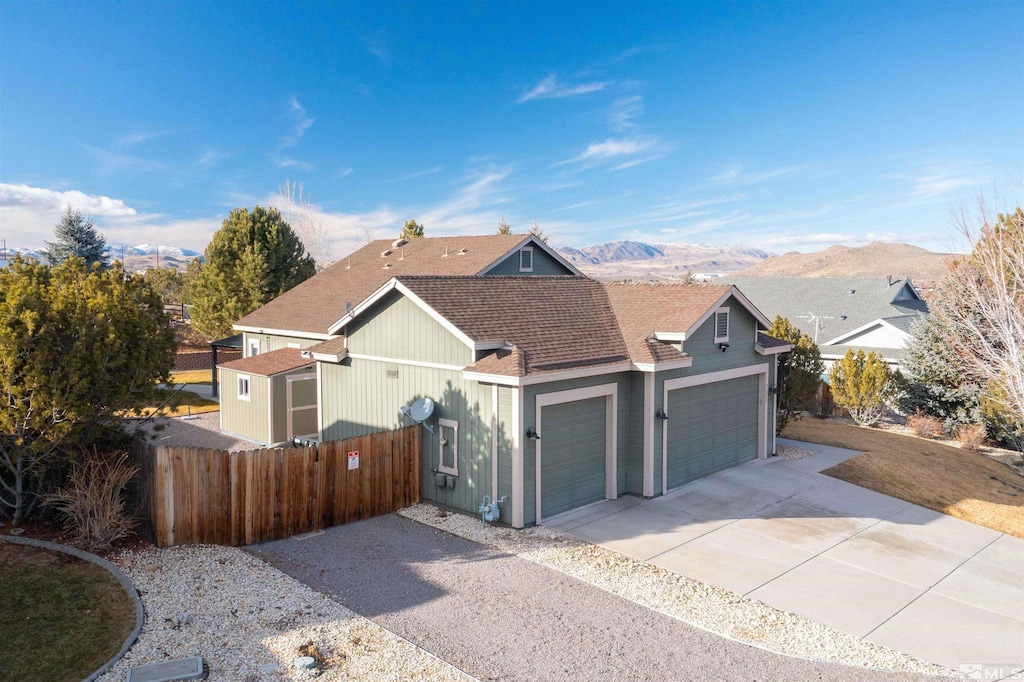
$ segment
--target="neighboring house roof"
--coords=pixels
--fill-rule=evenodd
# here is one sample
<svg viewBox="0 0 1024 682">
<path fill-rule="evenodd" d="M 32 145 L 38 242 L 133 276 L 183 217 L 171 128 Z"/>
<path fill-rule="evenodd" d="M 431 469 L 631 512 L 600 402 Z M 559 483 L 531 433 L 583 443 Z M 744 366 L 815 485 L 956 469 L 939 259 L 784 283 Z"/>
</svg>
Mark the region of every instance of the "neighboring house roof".
<svg viewBox="0 0 1024 682">
<path fill-rule="evenodd" d="M 634 363 L 643 364 L 669 362 L 687 357 L 675 347 L 654 338 L 655 333 L 673 332 L 683 336 L 730 295 L 734 288 L 729 285 L 701 285 L 633 283 L 605 283 L 605 287 L 613 311 L 629 352 L 630 358 Z"/>
<path fill-rule="evenodd" d="M 403 246 L 395 247 L 392 240 L 377 240 L 351 254 L 236 322 L 234 328 L 245 331 L 270 330 L 299 333 L 327 339 L 329 335 L 328 329 L 345 315 L 347 305 L 356 306 L 393 277 L 400 275 L 475 275 L 484 271 L 530 242 L 549 253 L 573 273 L 580 274 L 551 248 L 531 235 L 490 235 L 484 236 L 420 238 L 408 240 Z"/>
<path fill-rule="evenodd" d="M 881 320 L 898 331 L 897 336 L 909 336 L 910 325 L 917 319 L 929 313 L 927 303 L 923 301 L 909 280 L 888 280 L 884 278 L 779 278 L 775 277 L 749 278 L 728 277 L 723 279 L 738 286 L 760 310 L 770 317 L 781 315 L 816 341 L 824 354 L 826 346 L 834 345 L 846 337 L 855 342 L 850 333 L 869 327 L 874 322 Z M 892 349 L 887 349 L 886 356 L 893 356 Z M 840 354 L 845 353 L 844 345 Z"/>
<path fill-rule="evenodd" d="M 285 348 L 220 364 L 219 368 L 261 376 L 271 376 L 313 364 L 313 360 L 308 357 L 303 357 L 302 350 L 295 348 Z"/>
</svg>

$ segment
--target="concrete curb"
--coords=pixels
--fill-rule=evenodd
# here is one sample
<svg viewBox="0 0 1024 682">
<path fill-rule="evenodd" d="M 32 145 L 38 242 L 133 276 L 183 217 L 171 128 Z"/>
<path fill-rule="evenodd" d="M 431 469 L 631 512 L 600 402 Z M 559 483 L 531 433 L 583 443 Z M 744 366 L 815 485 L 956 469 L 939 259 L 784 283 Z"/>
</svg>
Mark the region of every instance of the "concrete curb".
<svg viewBox="0 0 1024 682">
<path fill-rule="evenodd" d="M 124 656 L 140 635 L 144 622 L 144 608 L 138 591 L 128 576 L 110 562 L 96 555 L 73 547 L 36 539 L 5 535 L 0 535 L 0 539 L 14 544 L 23 545 L 64 553 L 94 564 L 110 572 L 118 581 L 134 602 L 135 608 L 136 623 L 134 628 L 128 636 L 117 653 L 102 666 L 85 679 L 84 682 L 92 682 L 107 672 Z"/>
</svg>

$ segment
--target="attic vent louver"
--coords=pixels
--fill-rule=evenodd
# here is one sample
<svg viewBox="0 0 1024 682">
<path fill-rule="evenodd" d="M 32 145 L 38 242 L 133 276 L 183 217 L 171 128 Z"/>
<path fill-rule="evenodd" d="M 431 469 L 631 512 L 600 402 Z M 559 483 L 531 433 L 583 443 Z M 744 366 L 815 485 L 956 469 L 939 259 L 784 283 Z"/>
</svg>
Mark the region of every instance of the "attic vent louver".
<svg viewBox="0 0 1024 682">
<path fill-rule="evenodd" d="M 392 243 L 392 247 L 394 248 L 398 248 L 406 244 L 407 240 L 403 238 L 399 238 Z"/>
<path fill-rule="evenodd" d="M 852 295 L 855 294 L 855 289 L 850 289 L 848 293 Z"/>
<path fill-rule="evenodd" d="M 467 253 L 469 249 L 463 248 L 459 250 L 456 255 L 463 255 Z"/>
<path fill-rule="evenodd" d="M 388 269 L 392 267 L 392 265 L 389 261 L 389 263 L 386 263 L 383 267 L 383 269 Z"/>
<path fill-rule="evenodd" d="M 391 255 L 392 251 L 391 249 L 384 250 L 386 251 L 381 252 L 381 257 L 386 257 L 390 255 Z"/>
</svg>

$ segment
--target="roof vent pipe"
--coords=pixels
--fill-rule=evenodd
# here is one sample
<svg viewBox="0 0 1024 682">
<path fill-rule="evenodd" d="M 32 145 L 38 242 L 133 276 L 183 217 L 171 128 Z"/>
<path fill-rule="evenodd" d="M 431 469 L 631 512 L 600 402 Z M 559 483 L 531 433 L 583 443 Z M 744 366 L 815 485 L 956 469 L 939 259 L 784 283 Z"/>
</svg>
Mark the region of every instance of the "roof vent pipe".
<svg viewBox="0 0 1024 682">
<path fill-rule="evenodd" d="M 352 311 L 352 306 L 351 302 L 346 302 L 345 312 L 348 314 Z"/>
<path fill-rule="evenodd" d="M 448 249 L 448 245 L 446 245 L 445 248 L 445 252 L 442 257 L 448 257 L 449 255 Z"/>
</svg>

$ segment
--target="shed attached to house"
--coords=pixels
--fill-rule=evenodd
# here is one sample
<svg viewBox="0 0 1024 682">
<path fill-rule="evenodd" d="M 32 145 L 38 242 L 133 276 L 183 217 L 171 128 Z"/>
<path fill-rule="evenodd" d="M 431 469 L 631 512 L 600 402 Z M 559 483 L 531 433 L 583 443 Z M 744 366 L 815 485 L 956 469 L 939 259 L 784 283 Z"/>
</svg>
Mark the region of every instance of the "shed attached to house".
<svg viewBox="0 0 1024 682">
<path fill-rule="evenodd" d="M 218 370 L 221 387 L 220 409 L 221 431 L 267 446 L 289 443 L 294 437 L 318 438 L 318 396 L 316 363 L 298 349 L 286 348 L 225 363 Z"/>
</svg>

